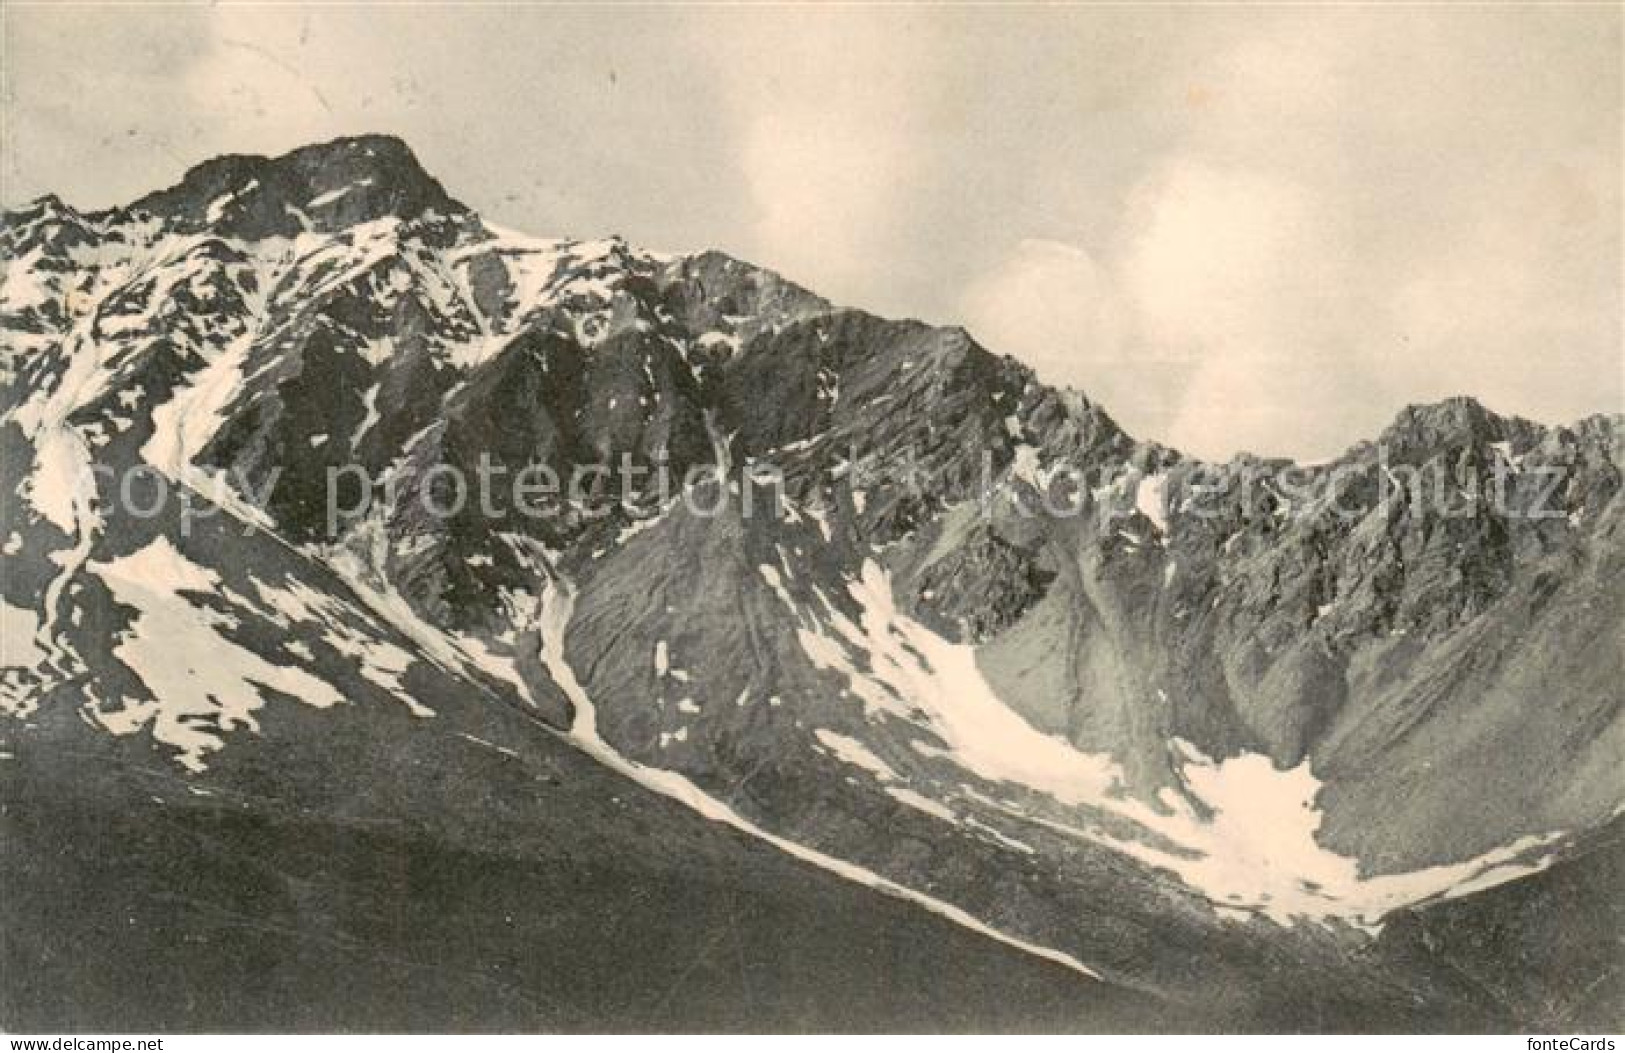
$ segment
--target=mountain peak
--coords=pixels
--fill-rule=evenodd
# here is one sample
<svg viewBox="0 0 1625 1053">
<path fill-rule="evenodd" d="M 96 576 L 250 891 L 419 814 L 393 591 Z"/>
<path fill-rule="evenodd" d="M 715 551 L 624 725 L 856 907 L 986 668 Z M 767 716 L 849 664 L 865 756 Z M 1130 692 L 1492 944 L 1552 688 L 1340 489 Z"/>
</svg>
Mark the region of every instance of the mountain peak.
<svg viewBox="0 0 1625 1053">
<path fill-rule="evenodd" d="M 60 211 L 71 211 L 55 193 L 47 193 L 29 201 L 13 210 L 8 210 L 7 215 L 19 219 L 31 218 Z"/>
<path fill-rule="evenodd" d="M 396 136 L 367 133 L 305 146 L 279 156 L 223 155 L 190 168 L 177 186 L 140 198 L 130 208 L 162 216 L 182 228 L 208 227 L 228 235 L 244 237 L 291 236 L 305 230 L 328 232 L 389 216 L 410 220 L 432 210 L 448 214 L 466 212 L 423 167 L 408 145 Z"/>
<path fill-rule="evenodd" d="M 53 193 L 48 193 L 17 208 L 0 214 L 0 253 L 8 257 L 20 256 L 31 248 L 42 246 L 53 252 L 59 252 L 73 245 L 86 243 L 90 238 L 80 214 Z"/>
<path fill-rule="evenodd" d="M 1516 417 L 1508 418 L 1491 411 L 1474 398 L 1465 395 L 1447 398 L 1433 403 L 1411 404 L 1402 409 L 1384 432 L 1380 441 L 1398 453 L 1405 455 L 1415 454 L 1424 457 L 1445 448 L 1502 441 L 1514 438 L 1514 434 L 1533 428 L 1531 424 Z"/>
<path fill-rule="evenodd" d="M 389 158 L 413 165 L 419 164 L 414 153 L 403 138 L 389 133 L 371 132 L 339 137 L 323 142 L 307 144 L 290 152 L 287 157 L 311 157 L 328 160 L 345 153 L 360 152 L 365 155 Z"/>
</svg>

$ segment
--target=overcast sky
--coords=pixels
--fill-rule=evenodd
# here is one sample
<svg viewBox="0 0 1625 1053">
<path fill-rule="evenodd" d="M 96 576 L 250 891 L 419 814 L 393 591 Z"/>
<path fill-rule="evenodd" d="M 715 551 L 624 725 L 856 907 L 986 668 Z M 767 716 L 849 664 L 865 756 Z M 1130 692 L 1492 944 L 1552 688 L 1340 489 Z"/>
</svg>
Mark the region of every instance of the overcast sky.
<svg viewBox="0 0 1625 1053">
<path fill-rule="evenodd" d="M 636 243 L 675 251 L 717 247 L 776 269 L 845 304 L 968 327 L 982 342 L 1102 401 L 1133 433 L 1214 457 L 1240 450 L 1322 457 L 1378 430 L 1402 404 L 1467 392 L 1500 409 L 1555 422 L 1622 407 L 1621 8 L 1409 7 L 648 8 L 643 9 L 446 6 L 197 8 L 9 7 L 4 11 L 4 200 L 11 205 L 52 190 L 78 206 L 102 207 L 176 181 L 188 165 L 223 152 L 272 153 L 346 133 L 399 133 L 454 195 L 501 224 L 548 236 L 621 233 Z"/>
</svg>

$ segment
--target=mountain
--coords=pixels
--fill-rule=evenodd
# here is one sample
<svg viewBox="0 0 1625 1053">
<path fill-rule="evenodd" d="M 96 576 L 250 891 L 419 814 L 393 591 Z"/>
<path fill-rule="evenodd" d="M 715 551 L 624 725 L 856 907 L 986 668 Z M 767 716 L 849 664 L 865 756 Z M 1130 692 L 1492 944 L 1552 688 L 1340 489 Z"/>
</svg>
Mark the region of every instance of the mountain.
<svg viewBox="0 0 1625 1053">
<path fill-rule="evenodd" d="M 1538 884 L 1608 859 L 1624 797 L 1620 416 L 1557 427 L 1501 416 L 1466 398 L 1405 409 L 1383 434 L 1319 466 L 1246 456 L 1213 465 L 1127 434 L 1102 407 L 953 330 L 841 308 L 771 272 L 715 252 L 669 256 L 603 240 L 537 239 L 493 227 L 447 194 L 398 139 L 367 135 L 271 157 L 222 157 L 128 206 L 86 214 L 50 197 L 4 216 L 0 428 L 5 802 L 7 1021 L 306 1027 L 647 1027 L 1478 1030 L 1620 1026 L 1614 1000 L 1561 997 L 1619 969 L 1618 904 L 1593 880 L 1570 909 Z M 1462 968 L 1484 925 L 1533 964 L 1514 986 L 1483 986 Z M 367 997 L 295 1011 L 289 992 L 325 989 L 333 953 L 349 960 Z M 159 959 L 186 978 L 165 1002 L 129 999 L 132 964 Z M 93 966 L 56 950 L 65 934 L 125 950 Z M 434 949 L 453 943 L 459 965 L 436 970 Z"/>
</svg>

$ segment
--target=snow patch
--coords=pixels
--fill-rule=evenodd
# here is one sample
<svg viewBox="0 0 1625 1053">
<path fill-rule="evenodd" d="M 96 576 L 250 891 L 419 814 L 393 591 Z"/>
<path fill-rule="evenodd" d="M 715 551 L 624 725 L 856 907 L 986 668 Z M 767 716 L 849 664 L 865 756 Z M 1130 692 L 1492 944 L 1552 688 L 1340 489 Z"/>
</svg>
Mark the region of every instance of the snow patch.
<svg viewBox="0 0 1625 1053">
<path fill-rule="evenodd" d="M 34 673 L 49 656 L 48 652 L 37 644 L 36 637 L 42 627 L 34 610 L 15 606 L 0 598 L 0 711 L 15 717 L 24 717 L 37 708 L 39 691 L 29 685 Z"/>
<path fill-rule="evenodd" d="M 82 440 L 67 425 L 44 429 L 35 436 L 35 460 L 33 470 L 27 481 L 27 500 L 40 516 L 68 535 L 76 534 L 82 514 L 88 510 L 96 494 L 95 482 L 89 457 Z"/>
<path fill-rule="evenodd" d="M 1030 444 L 1022 443 L 1015 446 L 1011 472 L 1012 477 L 1021 480 L 1042 491 L 1047 481 L 1041 465 L 1039 448 Z"/>
<path fill-rule="evenodd" d="M 357 449 L 363 438 L 380 419 L 380 414 L 376 405 L 377 398 L 379 394 L 380 386 L 375 383 L 364 392 L 362 398 L 365 415 L 350 438 L 351 449 Z"/>
<path fill-rule="evenodd" d="M 959 820 L 953 811 L 941 803 L 912 790 L 902 787 L 889 786 L 884 789 L 889 796 L 910 807 L 947 822 L 957 825 Z"/>
<path fill-rule="evenodd" d="M 1391 911 L 1447 893 L 1554 843 L 1557 835 L 1526 839 L 1474 859 L 1404 874 L 1363 877 L 1358 861 L 1323 847 L 1317 839 L 1324 818 L 1316 803 L 1322 786 L 1306 762 L 1285 771 L 1257 753 L 1214 761 L 1177 739 L 1175 763 L 1186 793 L 1165 792 L 1162 811 L 1121 793 L 1122 773 L 1110 756 L 1086 753 L 1031 726 L 998 698 L 981 674 L 972 647 L 948 642 L 897 611 L 887 575 L 870 559 L 848 590 L 862 611 L 857 625 L 829 606 L 830 633 L 801 628 L 802 645 L 816 666 L 846 674 L 850 691 L 868 706 L 916 720 L 920 713 L 947 749 L 915 743 L 921 753 L 946 759 L 989 782 L 1019 785 L 1083 813 L 1075 823 L 1054 825 L 1172 873 L 1215 904 L 1255 912 L 1282 924 L 1339 919 L 1370 929 Z M 1153 837 L 1144 840 L 1115 836 L 1093 828 L 1089 816 L 1103 812 L 1129 819 Z M 1159 838 L 1178 846 L 1174 852 L 1150 842 Z"/>
<path fill-rule="evenodd" d="M 1142 477 L 1136 482 L 1135 509 L 1154 525 L 1159 534 L 1167 535 L 1168 526 L 1166 516 L 1166 497 L 1167 473 L 1158 473 Z"/>
<path fill-rule="evenodd" d="M 363 678 L 390 693 L 418 717 L 434 716 L 433 712 L 408 694 L 401 679 L 414 660 L 410 653 L 390 642 L 363 631 L 353 623 L 351 613 L 344 604 L 294 578 L 281 588 L 250 578 L 264 607 L 260 609 L 278 628 L 315 630 L 320 638 L 340 654 L 354 661 Z"/>
<path fill-rule="evenodd" d="M 895 781 L 900 779 L 897 773 L 879 757 L 858 740 L 821 728 L 814 731 L 815 736 L 822 745 L 839 760 L 870 772 L 882 781 Z"/>
<path fill-rule="evenodd" d="M 355 183 L 342 186 L 326 192 L 310 200 L 307 204 L 306 208 L 319 208 L 336 203 L 358 187 L 372 184 L 371 178 L 363 178 Z"/>
<path fill-rule="evenodd" d="M 458 732 L 459 737 L 502 755 L 515 759 L 521 759 L 521 755 L 513 749 L 495 744 L 481 738 L 468 733 Z"/>
<path fill-rule="evenodd" d="M 215 199 L 207 206 L 205 217 L 207 223 L 214 224 L 219 223 L 231 205 L 257 188 L 259 184 L 257 179 L 252 179 L 239 190 L 221 196 Z"/>
<path fill-rule="evenodd" d="M 343 704 L 344 699 L 332 685 L 296 667 L 271 663 L 224 636 L 221 631 L 236 626 L 236 618 L 184 598 L 182 591 L 219 595 L 221 581 L 213 573 L 187 560 L 167 538 L 160 537 L 139 551 L 90 566 L 106 584 L 119 604 L 136 609 L 136 615 L 111 652 L 147 686 L 151 700 L 124 698 L 122 709 L 96 714 L 100 723 L 115 735 L 130 735 L 146 727 L 156 740 L 176 749 L 178 763 L 195 772 L 204 770 L 206 755 L 223 747 L 225 734 L 242 725 L 257 731 L 254 713 L 266 703 L 261 689 L 271 689 L 319 709 Z"/>
</svg>

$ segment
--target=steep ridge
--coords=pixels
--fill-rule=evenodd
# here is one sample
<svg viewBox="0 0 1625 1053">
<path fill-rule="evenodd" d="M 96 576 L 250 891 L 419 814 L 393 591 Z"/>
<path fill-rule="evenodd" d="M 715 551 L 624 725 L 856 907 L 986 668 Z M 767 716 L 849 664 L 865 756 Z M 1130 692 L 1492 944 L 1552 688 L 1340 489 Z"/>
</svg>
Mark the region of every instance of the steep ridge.
<svg viewBox="0 0 1625 1053">
<path fill-rule="evenodd" d="M 909 904 L 803 865 L 638 786 L 579 753 L 496 688 L 448 671 L 374 616 L 336 579 L 266 535 L 225 517 L 197 522 L 186 536 L 172 516 L 163 524 L 108 523 L 60 638 L 85 664 L 23 716 L 0 725 L 0 796 L 6 851 L 0 854 L 0 1018 L 10 1030 L 129 1027 L 160 1031 L 464 1029 L 468 1030 L 873 1029 L 905 1023 L 924 1029 L 1136 1029 L 1165 1017 L 1219 1027 L 1224 1014 L 1195 1014 L 1001 946 Z M 7 612 L 27 603 L 7 562 Z M 16 658 L 11 622 L 6 623 L 7 664 Z"/>
<path fill-rule="evenodd" d="M 213 770 L 262 706 L 370 697 L 435 709 L 396 682 L 430 668 L 531 710 L 639 780 L 819 858 L 845 864 L 1101 973 L 1191 1004 L 1217 997 L 1243 1015 L 1281 1004 L 1283 961 L 1301 969 L 1304 1018 L 1416 996 L 1484 1013 L 1479 994 L 1358 951 L 1393 912 L 1515 879 L 1580 846 L 1624 804 L 1621 672 L 1619 417 L 1550 429 L 1459 400 L 1406 410 L 1379 439 L 1318 467 L 1248 457 L 1208 465 L 1126 435 L 1101 407 L 981 348 L 969 334 L 839 308 L 771 273 L 714 253 L 669 257 L 606 241 L 540 240 L 489 227 L 436 184 L 399 141 L 365 136 L 267 158 L 220 158 L 127 208 L 83 215 L 50 198 L 5 217 L 6 443 L 6 580 L 6 705 L 18 719 L 66 706 L 108 732 L 143 735 L 185 768 Z M 279 650 L 249 628 L 290 602 L 233 575 L 239 541 L 184 559 L 108 488 L 67 486 L 93 464 L 186 484 L 183 510 L 258 529 L 321 580 L 292 591 L 334 649 Z M 144 632 L 175 627 L 244 651 L 228 688 L 176 681 L 139 653 Z M 149 573 L 184 584 L 178 613 L 138 584 Z M 519 503 L 513 480 L 541 466 L 560 482 Z M 499 510 L 481 508 L 471 481 L 495 478 Z M 364 644 L 362 618 L 393 642 Z"/>
</svg>

